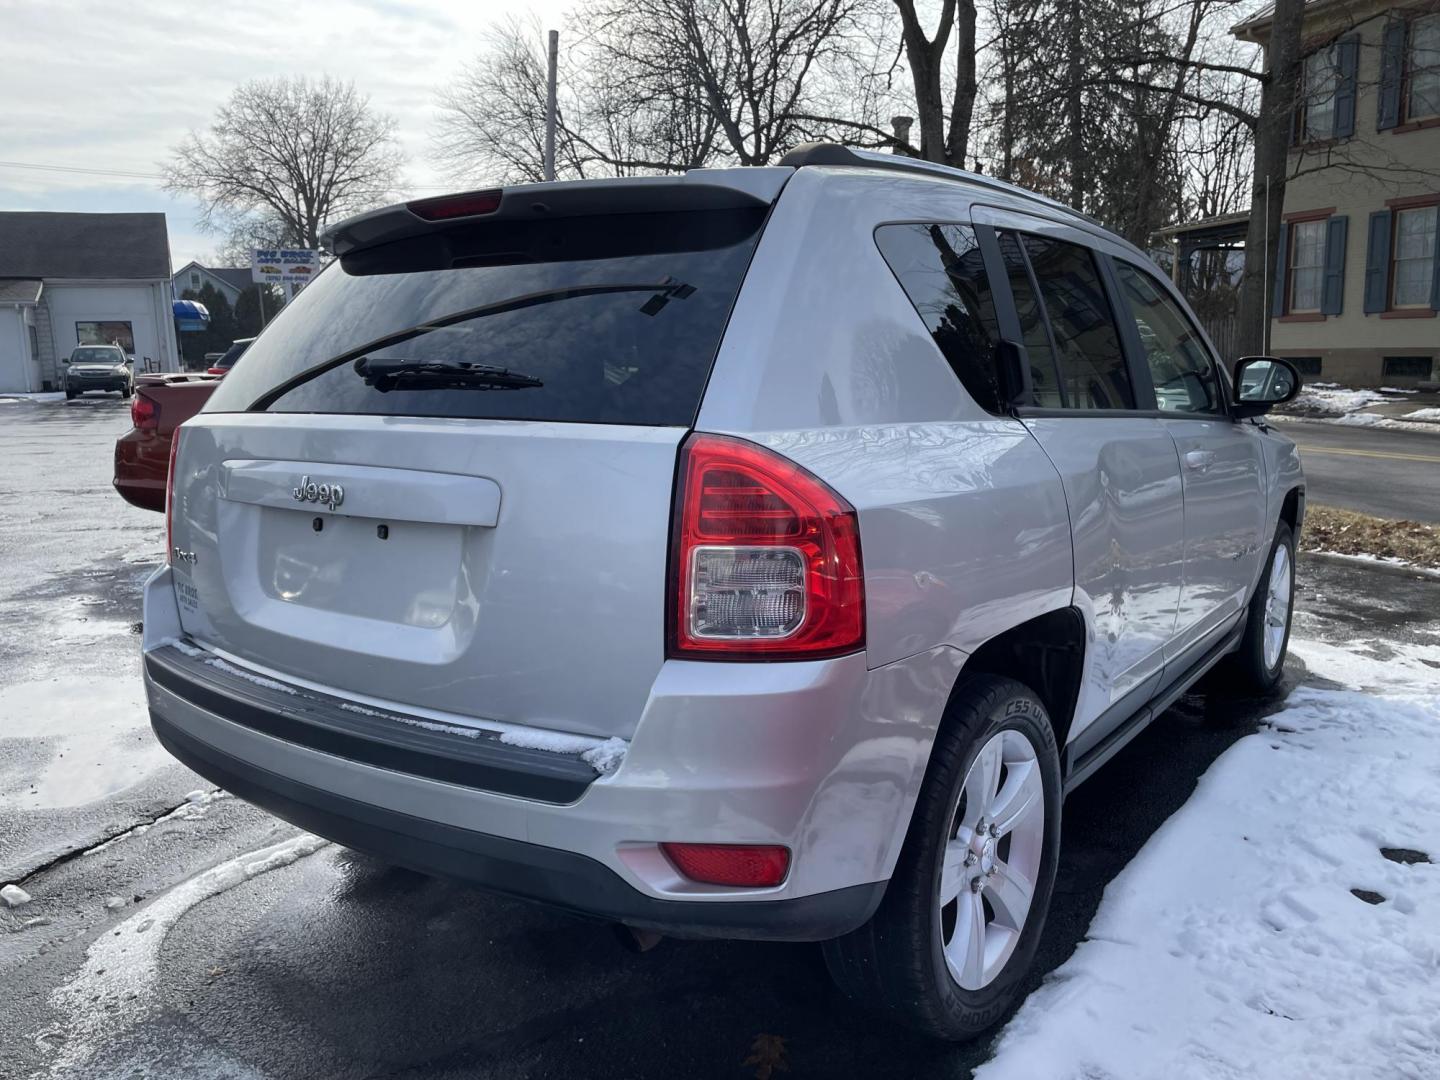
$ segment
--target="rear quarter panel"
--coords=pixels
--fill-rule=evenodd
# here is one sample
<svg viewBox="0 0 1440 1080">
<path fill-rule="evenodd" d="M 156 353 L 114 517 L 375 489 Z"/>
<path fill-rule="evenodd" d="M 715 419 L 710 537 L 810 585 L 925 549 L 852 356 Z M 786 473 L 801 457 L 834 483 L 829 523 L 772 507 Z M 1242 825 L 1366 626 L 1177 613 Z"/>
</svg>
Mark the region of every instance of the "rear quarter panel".
<svg viewBox="0 0 1440 1080">
<path fill-rule="evenodd" d="M 739 435 L 771 447 L 817 474 L 854 505 L 859 513 L 867 595 L 867 657 L 873 668 L 944 645 L 967 653 L 1018 622 L 1073 602 L 1073 566 L 1068 516 L 1060 477 L 1020 422 L 984 413 L 963 390 L 874 243 L 874 228 L 893 221 L 969 221 L 970 196 L 960 184 L 876 170 L 806 168 L 796 172 L 775 208 L 737 303 L 698 418 L 698 429 Z"/>
</svg>

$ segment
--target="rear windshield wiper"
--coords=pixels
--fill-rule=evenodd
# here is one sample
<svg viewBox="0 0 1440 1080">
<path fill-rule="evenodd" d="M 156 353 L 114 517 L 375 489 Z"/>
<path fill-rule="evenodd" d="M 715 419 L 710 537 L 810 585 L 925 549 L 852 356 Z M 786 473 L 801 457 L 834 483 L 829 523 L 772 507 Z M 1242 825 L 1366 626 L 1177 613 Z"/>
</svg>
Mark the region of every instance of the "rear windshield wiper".
<svg viewBox="0 0 1440 1080">
<path fill-rule="evenodd" d="M 618 293 L 649 292 L 654 294 L 640 310 L 652 316 L 659 311 L 655 300 L 685 299 L 695 291 L 694 287 L 667 277 L 663 282 L 578 286 L 541 291 L 448 314 L 383 336 L 302 370 L 260 396 L 245 411 L 262 412 L 294 389 L 336 368 L 374 352 L 462 322 L 574 298 Z"/>
<path fill-rule="evenodd" d="M 466 362 L 411 361 L 403 359 L 365 356 L 355 361 L 354 368 L 366 384 L 383 393 L 393 390 L 444 389 L 523 389 L 543 386 L 543 381 L 537 377 L 495 366 Z"/>
</svg>

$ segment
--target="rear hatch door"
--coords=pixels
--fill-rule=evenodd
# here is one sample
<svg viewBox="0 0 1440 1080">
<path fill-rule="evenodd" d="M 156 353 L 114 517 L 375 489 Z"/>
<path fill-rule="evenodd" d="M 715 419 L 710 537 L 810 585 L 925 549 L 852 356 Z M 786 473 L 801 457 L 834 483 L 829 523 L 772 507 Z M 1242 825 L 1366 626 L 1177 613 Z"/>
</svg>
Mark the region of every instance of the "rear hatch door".
<svg viewBox="0 0 1440 1080">
<path fill-rule="evenodd" d="M 666 560 L 676 449 L 691 423 L 769 204 L 748 191 L 719 189 L 693 206 L 671 198 L 609 214 L 598 191 L 573 214 L 551 194 L 546 210 L 426 226 L 392 221 L 384 244 L 351 247 L 275 319 L 180 436 L 173 540 L 176 593 L 186 634 L 243 664 L 365 702 L 441 719 L 528 725 L 595 736 L 631 735 L 664 657 Z"/>
</svg>

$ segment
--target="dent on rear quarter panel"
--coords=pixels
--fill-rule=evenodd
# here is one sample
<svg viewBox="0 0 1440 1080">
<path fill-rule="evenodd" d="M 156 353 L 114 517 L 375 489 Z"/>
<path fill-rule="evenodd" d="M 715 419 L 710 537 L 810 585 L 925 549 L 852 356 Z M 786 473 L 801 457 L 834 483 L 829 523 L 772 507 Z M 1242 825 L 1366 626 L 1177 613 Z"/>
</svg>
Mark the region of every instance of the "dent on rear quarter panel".
<svg viewBox="0 0 1440 1080">
<path fill-rule="evenodd" d="M 698 419 L 700 430 L 734 433 L 771 447 L 816 473 L 858 509 L 866 580 L 868 661 L 873 668 L 944 644 L 970 653 L 986 640 L 1026 619 L 1073 602 L 1073 564 L 1068 516 L 1059 474 L 1021 423 L 984 412 L 965 393 L 874 244 L 874 227 L 891 221 L 969 221 L 971 199 L 964 187 L 953 183 L 866 170 L 805 168 L 796 172 L 775 207 L 735 306 Z"/>
</svg>

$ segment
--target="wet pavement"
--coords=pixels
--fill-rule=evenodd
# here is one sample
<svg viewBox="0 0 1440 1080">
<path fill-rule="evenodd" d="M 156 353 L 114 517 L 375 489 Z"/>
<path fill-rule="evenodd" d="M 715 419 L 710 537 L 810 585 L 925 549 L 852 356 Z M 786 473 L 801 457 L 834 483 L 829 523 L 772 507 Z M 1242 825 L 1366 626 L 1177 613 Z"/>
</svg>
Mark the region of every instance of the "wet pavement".
<svg viewBox="0 0 1440 1080">
<path fill-rule="evenodd" d="M 159 516 L 129 510 L 108 489 L 108 441 L 127 426 L 114 410 L 27 406 L 33 415 L 0 419 L 0 453 L 30 445 L 29 468 L 51 467 L 75 494 L 55 529 L 66 543 L 26 545 L 27 519 L 46 508 L 43 478 L 10 476 L 0 502 L 0 564 L 22 568 L 0 585 L 0 779 L 0 863 L 33 863 L 39 850 L 81 849 L 40 860 L 22 882 L 35 899 L 15 912 L 0 911 L 0 1076 L 131 1077 L 740 1077 L 785 1076 L 963 1077 L 988 1056 L 988 1040 L 957 1047 L 932 1044 L 857 1010 L 832 991 L 816 946 L 667 940 L 643 956 L 624 950 L 610 928 L 378 864 L 329 845 L 309 855 L 283 847 L 243 860 L 295 835 L 295 830 L 234 799 L 197 797 L 208 786 L 180 767 L 125 748 L 148 737 L 141 719 L 121 712 L 104 738 L 95 787 L 104 788 L 127 768 L 140 782 L 84 806 L 27 806 L 14 781 L 55 766 L 56 739 L 86 739 L 84 724 L 101 694 L 51 709 L 61 733 L 46 738 L 5 709 L 19 685 L 100 685 L 139 678 L 129 626 L 139 619 L 139 584 L 162 543 Z M 1061 868 L 1032 986 L 1067 957 L 1082 938 L 1110 880 L 1190 794 L 1199 776 L 1226 747 L 1261 723 L 1279 700 L 1236 699 L 1215 685 L 1181 700 L 1066 802 Z M 1440 579 L 1335 560 L 1302 559 L 1296 636 L 1348 645 L 1440 642 Z M 141 827 L 95 851 L 95 841 L 137 824 Z M 89 634 L 86 646 L 56 648 L 56 639 Z M 1306 677 L 1292 660 L 1285 689 Z M 60 439 L 30 430 L 46 423 Z"/>
</svg>

